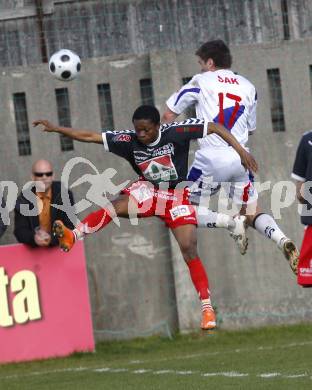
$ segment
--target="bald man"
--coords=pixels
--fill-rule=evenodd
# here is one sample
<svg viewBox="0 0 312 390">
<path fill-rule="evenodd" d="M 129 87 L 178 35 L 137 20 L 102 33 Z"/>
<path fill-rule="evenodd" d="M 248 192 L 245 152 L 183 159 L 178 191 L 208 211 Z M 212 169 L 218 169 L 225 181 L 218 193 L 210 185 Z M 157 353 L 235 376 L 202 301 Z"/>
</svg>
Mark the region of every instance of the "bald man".
<svg viewBox="0 0 312 390">
<path fill-rule="evenodd" d="M 14 234 L 18 242 L 27 244 L 33 247 L 46 247 L 58 245 L 58 241 L 51 233 L 51 228 L 54 221 L 60 219 L 65 221 L 66 226 L 72 229 L 73 225 L 64 211 L 52 206 L 52 204 L 63 205 L 61 193 L 62 187 L 61 182 L 54 180 L 54 173 L 52 164 L 48 160 L 40 159 L 35 162 L 32 167 L 31 179 L 34 183 L 29 189 L 28 196 L 27 192 L 21 193 L 17 200 L 15 210 L 15 221 Z M 71 205 L 74 204 L 73 196 L 71 191 L 67 189 Z M 30 213 L 24 212 L 29 209 Z"/>
</svg>

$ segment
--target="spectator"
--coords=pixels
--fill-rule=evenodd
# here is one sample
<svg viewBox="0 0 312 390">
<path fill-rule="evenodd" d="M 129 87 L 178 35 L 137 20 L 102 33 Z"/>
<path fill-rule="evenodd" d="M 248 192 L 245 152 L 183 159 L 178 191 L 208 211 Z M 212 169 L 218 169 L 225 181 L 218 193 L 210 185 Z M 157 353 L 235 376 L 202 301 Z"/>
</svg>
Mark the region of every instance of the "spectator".
<svg viewBox="0 0 312 390">
<path fill-rule="evenodd" d="M 18 196 L 14 212 L 15 221 L 14 234 L 18 242 L 27 244 L 33 247 L 45 247 L 58 245 L 58 241 L 51 233 L 51 228 L 55 220 L 62 219 L 67 227 L 72 229 L 74 227 L 66 212 L 52 206 L 54 204 L 62 205 L 62 186 L 60 181 L 54 181 L 53 167 L 50 162 L 46 160 L 37 160 L 32 167 L 32 180 L 37 183 L 37 188 L 41 186 L 43 191 L 36 191 L 36 186 L 31 187 L 31 191 L 35 196 L 35 201 L 33 202 L 22 193 Z M 67 189 L 71 205 L 74 203 L 72 192 Z M 24 215 L 23 209 L 30 209 L 30 215 Z M 34 214 L 34 207 L 39 211 Z"/>
<path fill-rule="evenodd" d="M 3 220 L 2 217 L 2 213 L 0 213 L 0 238 L 2 237 L 5 232 L 7 228 L 7 226 Z M 3 191 L 1 187 L 0 186 L 1 203 L 1 208 L 2 210 L 6 207 L 4 197 Z"/>
<path fill-rule="evenodd" d="M 309 131 L 302 136 L 297 151 L 293 169 L 292 176 L 296 181 L 297 196 L 298 200 L 302 205 L 301 220 L 302 224 L 306 226 L 299 258 L 298 277 L 298 283 L 306 287 L 312 287 L 312 202 L 311 204 L 312 189 L 311 185 L 312 181 L 312 131 Z"/>
</svg>

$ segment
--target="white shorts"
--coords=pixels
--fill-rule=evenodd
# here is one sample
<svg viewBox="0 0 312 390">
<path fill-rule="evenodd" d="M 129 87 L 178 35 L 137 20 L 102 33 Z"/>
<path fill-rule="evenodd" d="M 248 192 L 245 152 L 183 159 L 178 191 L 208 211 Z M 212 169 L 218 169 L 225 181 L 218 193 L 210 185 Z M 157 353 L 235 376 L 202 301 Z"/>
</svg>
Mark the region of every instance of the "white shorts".
<svg viewBox="0 0 312 390">
<path fill-rule="evenodd" d="M 253 175 L 242 166 L 240 157 L 236 151 L 231 147 L 207 147 L 196 151 L 194 160 L 188 174 L 188 181 L 193 182 L 190 188 L 191 193 L 190 200 L 195 203 L 199 204 L 202 196 L 206 197 L 214 194 L 222 187 L 226 192 L 227 196 L 237 205 L 249 204 L 255 202 L 258 198 L 258 194 L 253 184 Z"/>
</svg>

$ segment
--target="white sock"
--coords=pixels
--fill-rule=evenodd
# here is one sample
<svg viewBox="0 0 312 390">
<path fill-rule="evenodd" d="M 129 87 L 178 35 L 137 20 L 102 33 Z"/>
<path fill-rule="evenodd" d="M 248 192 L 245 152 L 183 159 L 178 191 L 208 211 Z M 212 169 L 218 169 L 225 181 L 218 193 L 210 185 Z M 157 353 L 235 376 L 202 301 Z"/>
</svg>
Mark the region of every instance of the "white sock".
<svg viewBox="0 0 312 390">
<path fill-rule="evenodd" d="M 210 298 L 205 299 L 201 300 L 202 307 L 202 311 L 207 310 L 211 310 L 213 309 L 212 306 Z"/>
<path fill-rule="evenodd" d="M 273 218 L 270 215 L 266 214 L 260 214 L 260 215 L 256 217 L 253 224 L 255 229 L 260 233 L 270 239 L 279 244 L 279 243 L 281 239 L 286 237 L 285 235 L 280 229 Z"/>
<path fill-rule="evenodd" d="M 90 229 L 89 229 L 88 225 L 81 222 L 82 223 L 79 223 L 77 227 L 72 231 L 74 235 L 75 239 L 75 241 L 80 240 L 82 240 L 86 234 L 90 233 Z"/>
<path fill-rule="evenodd" d="M 198 228 L 199 227 L 210 228 L 226 228 L 233 227 L 235 226 L 235 222 L 231 216 L 225 214 L 219 213 L 212 211 L 206 207 L 201 206 L 197 206 L 199 207 L 196 207 L 197 223 Z"/>
</svg>

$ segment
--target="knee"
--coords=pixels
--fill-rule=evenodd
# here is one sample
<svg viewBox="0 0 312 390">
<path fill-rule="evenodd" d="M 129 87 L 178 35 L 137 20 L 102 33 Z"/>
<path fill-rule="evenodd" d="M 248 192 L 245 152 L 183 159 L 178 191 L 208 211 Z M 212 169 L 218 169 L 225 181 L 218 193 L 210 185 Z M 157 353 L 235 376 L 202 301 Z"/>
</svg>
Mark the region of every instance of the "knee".
<svg viewBox="0 0 312 390">
<path fill-rule="evenodd" d="M 185 260 L 187 261 L 192 259 L 196 257 L 197 255 L 197 243 L 196 239 L 192 237 L 189 237 L 179 243 L 180 249 Z"/>
<path fill-rule="evenodd" d="M 252 227 L 253 226 L 254 218 L 255 220 L 255 215 L 246 215 L 247 224 Z"/>
<path fill-rule="evenodd" d="M 128 203 L 127 199 L 118 199 L 112 202 L 115 212 L 118 217 L 128 217 L 129 213 L 128 212 Z"/>
<path fill-rule="evenodd" d="M 252 215 L 246 215 L 247 223 L 249 226 L 254 227 L 254 221 L 256 220 L 258 216 L 262 214 L 263 213 L 258 212 L 260 213 L 256 213 Z"/>
</svg>

